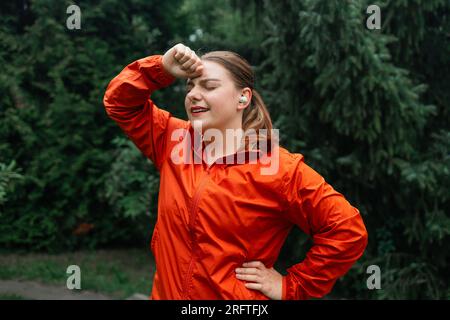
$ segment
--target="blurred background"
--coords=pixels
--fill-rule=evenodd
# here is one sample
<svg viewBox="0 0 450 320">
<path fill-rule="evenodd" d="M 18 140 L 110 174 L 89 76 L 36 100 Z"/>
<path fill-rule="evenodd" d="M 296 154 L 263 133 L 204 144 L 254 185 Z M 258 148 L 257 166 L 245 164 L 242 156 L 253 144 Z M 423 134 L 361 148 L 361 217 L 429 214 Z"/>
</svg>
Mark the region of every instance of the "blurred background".
<svg viewBox="0 0 450 320">
<path fill-rule="evenodd" d="M 14 0 L 0 2 L 0 299 L 40 298 L 38 288 L 35 296 L 22 296 L 16 286 L 33 283 L 66 291 L 67 265 L 80 265 L 82 289 L 122 300 L 136 293 L 150 294 L 154 265 L 149 246 L 156 216 L 159 178 L 157 171 L 106 115 L 102 102 L 106 86 L 127 64 L 148 55 L 161 54 L 180 41 L 200 54 L 213 50 L 231 50 L 239 53 L 251 63 L 256 73 L 256 86 L 269 108 L 275 128 L 280 128 L 281 145 L 305 156 L 305 161 L 360 210 L 369 232 L 369 245 L 363 256 L 337 284 L 326 299 L 449 299 L 449 261 L 450 205 L 450 4 L 449 0 L 343 1 L 334 0 L 238 1 L 233 0 L 99 1 Z M 299 231 L 294 229 L 283 248 L 276 268 L 284 275 L 286 268 L 303 259 L 312 243 Z M 157 105 L 184 119 L 184 81 L 178 80 L 171 86 L 154 93 L 151 97 Z M 381 290 L 368 290 L 367 282 L 369 265 L 378 265 L 381 271 Z M 373 3 L 381 9 L 381 29 L 370 30 L 366 24 L 370 15 L 365 11 Z M 67 8 L 73 4 L 79 7 L 81 15 L 80 29 L 69 29 Z"/>
</svg>

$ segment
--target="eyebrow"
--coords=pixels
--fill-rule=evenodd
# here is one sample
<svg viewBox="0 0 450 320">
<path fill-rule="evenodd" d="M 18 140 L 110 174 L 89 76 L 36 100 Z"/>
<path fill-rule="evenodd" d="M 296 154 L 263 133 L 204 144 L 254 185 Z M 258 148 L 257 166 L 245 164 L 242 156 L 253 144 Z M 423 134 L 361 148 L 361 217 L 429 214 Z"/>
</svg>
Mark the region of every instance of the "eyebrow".
<svg viewBox="0 0 450 320">
<path fill-rule="evenodd" d="M 203 83 L 210 81 L 221 81 L 220 79 L 212 78 L 206 78 L 208 79 L 203 79 L 198 82 Z M 190 79 L 188 79 L 186 83 L 186 86 L 192 85 L 193 83 L 194 82 Z"/>
</svg>

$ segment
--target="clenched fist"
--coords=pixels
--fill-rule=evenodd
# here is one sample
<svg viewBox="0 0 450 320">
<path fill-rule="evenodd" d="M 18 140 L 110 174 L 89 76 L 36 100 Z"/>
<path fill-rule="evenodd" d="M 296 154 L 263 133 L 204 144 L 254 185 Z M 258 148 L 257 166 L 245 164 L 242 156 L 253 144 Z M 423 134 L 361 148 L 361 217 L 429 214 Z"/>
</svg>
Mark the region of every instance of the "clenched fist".
<svg viewBox="0 0 450 320">
<path fill-rule="evenodd" d="M 201 75 L 203 70 L 203 66 L 202 62 L 198 56 L 188 47 L 180 43 L 167 50 L 162 59 L 163 66 L 165 70 L 173 76 L 177 78 L 193 78 Z"/>
</svg>

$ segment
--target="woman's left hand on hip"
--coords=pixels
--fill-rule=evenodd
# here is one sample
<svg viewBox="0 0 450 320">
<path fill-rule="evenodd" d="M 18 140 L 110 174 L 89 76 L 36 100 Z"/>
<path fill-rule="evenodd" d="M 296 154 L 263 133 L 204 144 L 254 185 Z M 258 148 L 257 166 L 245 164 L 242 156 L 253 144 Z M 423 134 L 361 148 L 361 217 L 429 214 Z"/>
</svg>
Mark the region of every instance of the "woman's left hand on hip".
<svg viewBox="0 0 450 320">
<path fill-rule="evenodd" d="M 237 280 L 238 279 L 246 281 L 245 286 L 250 289 L 258 290 L 259 291 L 271 299 L 276 300 L 282 300 L 282 275 L 273 268 L 266 268 L 262 262 L 258 261 L 244 262 L 241 268 L 235 268 Z"/>
</svg>

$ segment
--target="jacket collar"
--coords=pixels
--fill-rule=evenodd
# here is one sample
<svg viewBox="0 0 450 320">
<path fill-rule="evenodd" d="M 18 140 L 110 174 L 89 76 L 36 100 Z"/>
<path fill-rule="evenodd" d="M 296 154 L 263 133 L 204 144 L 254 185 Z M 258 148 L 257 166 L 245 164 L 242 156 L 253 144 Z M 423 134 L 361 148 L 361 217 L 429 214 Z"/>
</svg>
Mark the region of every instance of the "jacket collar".
<svg viewBox="0 0 450 320">
<path fill-rule="evenodd" d="M 248 149 L 245 146 L 240 148 L 233 154 L 227 155 L 217 159 L 214 163 L 210 164 L 211 167 L 214 164 L 224 164 L 225 166 L 236 165 L 247 163 L 256 163 L 258 158 L 264 154 L 261 149 L 257 148 L 256 144 L 251 144 Z M 194 163 L 204 163 L 203 152 L 207 146 L 203 140 L 203 134 L 200 133 L 193 128 L 190 121 L 188 121 L 189 126 L 188 129 L 190 134 L 191 142 L 191 149 L 195 158 L 198 161 Z"/>
</svg>

